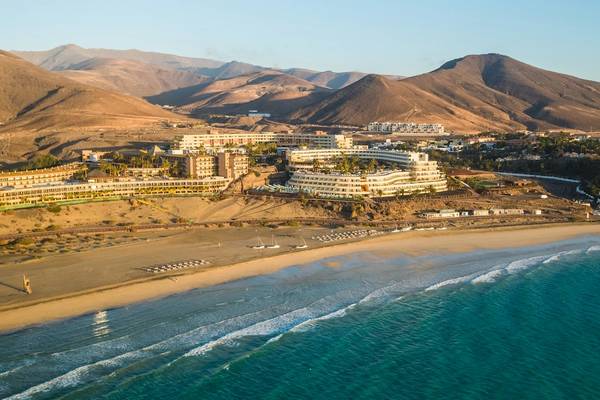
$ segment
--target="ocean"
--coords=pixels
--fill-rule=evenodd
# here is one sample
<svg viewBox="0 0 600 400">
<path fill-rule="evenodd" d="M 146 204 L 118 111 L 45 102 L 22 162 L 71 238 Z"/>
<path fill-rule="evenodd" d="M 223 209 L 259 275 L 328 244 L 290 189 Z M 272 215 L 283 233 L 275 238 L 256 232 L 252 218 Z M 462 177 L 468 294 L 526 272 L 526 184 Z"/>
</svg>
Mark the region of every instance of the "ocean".
<svg viewBox="0 0 600 400">
<path fill-rule="evenodd" d="M 600 399 L 600 237 L 587 237 L 535 247 L 409 257 L 380 257 L 376 254 L 360 253 L 287 268 L 274 274 L 241 280 L 152 301 L 38 326 L 0 336 L 0 399 L 449 399 Z"/>
</svg>

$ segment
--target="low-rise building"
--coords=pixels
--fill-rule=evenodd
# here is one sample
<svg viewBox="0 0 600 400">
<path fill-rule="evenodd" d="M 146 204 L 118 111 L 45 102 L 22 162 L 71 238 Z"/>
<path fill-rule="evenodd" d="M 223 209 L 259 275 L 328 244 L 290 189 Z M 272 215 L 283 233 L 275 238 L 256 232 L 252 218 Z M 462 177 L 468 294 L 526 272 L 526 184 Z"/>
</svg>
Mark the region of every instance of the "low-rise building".
<svg viewBox="0 0 600 400">
<path fill-rule="evenodd" d="M 471 213 L 472 215 L 478 217 L 485 216 L 489 216 L 490 214 L 489 210 L 485 209 L 474 209 L 476 210 L 472 210 Z"/>
<path fill-rule="evenodd" d="M 72 179 L 77 173 L 85 171 L 87 167 L 80 163 L 70 163 L 49 168 L 30 170 L 0 172 L 0 187 L 8 187 L 21 188 L 39 185 L 59 183 Z"/>
<path fill-rule="evenodd" d="M 525 213 L 526 212 L 522 209 L 504 209 L 492 208 L 494 209 L 490 209 L 490 214 L 493 215 L 521 215 Z"/>
<path fill-rule="evenodd" d="M 368 124 L 367 127 L 368 131 L 372 132 L 401 134 L 412 135 L 445 135 L 443 124 L 429 123 L 423 123 L 423 124 L 407 122 L 382 122 L 376 121 Z"/>
<path fill-rule="evenodd" d="M 421 214 L 421 216 L 427 219 L 431 219 L 452 218 L 457 218 L 461 217 L 461 213 L 455 210 L 451 209 L 443 209 L 438 211 L 432 212 L 426 212 Z"/>
<path fill-rule="evenodd" d="M 231 181 L 219 176 L 200 179 L 167 179 L 100 182 L 92 182 L 73 184 L 64 184 L 15 189 L 0 190 L 0 209 L 8 209 L 37 206 L 47 204 L 76 201 L 110 200 L 134 197 L 197 195 L 208 195 L 224 191 Z"/>
<path fill-rule="evenodd" d="M 124 175 L 143 179 L 147 178 L 164 176 L 168 174 L 168 168 L 158 167 L 139 168 L 137 167 L 129 167 L 124 170 Z"/>
<path fill-rule="evenodd" d="M 352 137 L 341 134 L 332 135 L 324 132 L 306 133 L 285 133 L 263 132 L 247 132 L 243 133 L 211 133 L 182 135 L 175 138 L 172 147 L 172 152 L 192 153 L 211 148 L 224 148 L 228 146 L 234 147 L 262 143 L 272 143 L 282 147 L 298 147 L 302 146 L 322 148 L 347 148 L 353 145 Z"/>
</svg>

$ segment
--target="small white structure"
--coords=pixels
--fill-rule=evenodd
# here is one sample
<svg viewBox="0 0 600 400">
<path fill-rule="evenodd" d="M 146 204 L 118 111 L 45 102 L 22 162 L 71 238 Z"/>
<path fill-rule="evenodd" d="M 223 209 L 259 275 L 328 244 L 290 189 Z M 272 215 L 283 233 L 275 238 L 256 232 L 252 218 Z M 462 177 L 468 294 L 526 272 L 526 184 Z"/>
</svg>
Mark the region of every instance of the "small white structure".
<svg viewBox="0 0 600 400">
<path fill-rule="evenodd" d="M 455 210 L 451 209 L 443 209 L 436 212 L 426 212 L 422 214 L 421 215 L 421 216 L 427 219 L 453 218 L 457 218 L 461 217 L 461 213 Z"/>
<path fill-rule="evenodd" d="M 478 210 L 477 209 L 471 211 L 473 216 L 489 216 L 490 214 L 489 210 L 485 209 L 482 209 Z"/>
<path fill-rule="evenodd" d="M 525 213 L 523 209 L 491 209 L 490 212 L 493 215 L 521 215 Z"/>
</svg>

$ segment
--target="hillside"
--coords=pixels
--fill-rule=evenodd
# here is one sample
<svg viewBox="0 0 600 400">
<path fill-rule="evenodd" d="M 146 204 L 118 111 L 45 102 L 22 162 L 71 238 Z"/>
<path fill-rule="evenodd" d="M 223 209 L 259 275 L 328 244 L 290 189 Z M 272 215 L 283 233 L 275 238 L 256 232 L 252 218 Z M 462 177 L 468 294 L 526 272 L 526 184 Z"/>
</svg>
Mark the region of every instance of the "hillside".
<svg viewBox="0 0 600 400">
<path fill-rule="evenodd" d="M 374 75 L 369 75 L 313 104 L 308 105 L 290 114 L 288 118 L 315 123 L 364 125 L 373 120 L 390 120 L 424 122 L 441 122 L 451 130 L 466 131 L 524 129 L 570 128 L 581 129 L 600 128 L 600 83 L 540 69 L 501 55 L 487 54 L 470 56 L 448 62 L 433 72 L 397 81 Z"/>
<path fill-rule="evenodd" d="M 409 85 L 377 75 L 368 75 L 357 82 L 330 95 L 322 100 L 302 108 L 290 115 L 291 119 L 323 124 L 340 124 L 363 125 L 375 120 L 391 120 L 425 122 L 440 122 L 448 126 L 475 129 L 480 126 L 487 126 L 487 121 L 479 116 L 454 106 L 435 96 L 413 85 Z"/>
<path fill-rule="evenodd" d="M 321 72 L 298 68 L 290 68 L 282 71 L 290 75 L 295 76 L 308 81 L 316 85 L 326 87 L 333 89 L 339 89 L 349 85 L 357 81 L 368 74 L 360 72 L 338 72 L 327 71 Z"/>
<path fill-rule="evenodd" d="M 114 126 L 123 127 L 148 124 L 167 118 L 177 118 L 176 116 L 140 99 L 80 84 L 57 74 L 46 71 L 9 53 L 0 51 L 0 122 L 4 125 L 3 130 L 23 129 L 28 130 L 56 129 L 74 127 L 80 128 Z"/>
<path fill-rule="evenodd" d="M 110 59 L 106 58 L 91 58 L 70 66 L 68 70 L 58 71 L 61 75 L 85 84 L 109 90 L 113 90 L 140 97 L 154 95 L 162 92 L 193 85 L 203 82 L 206 78 L 190 72 L 167 69 L 163 69 L 154 65 L 135 61 Z"/>
<path fill-rule="evenodd" d="M 278 115 L 285 115 L 300 106 L 308 104 L 329 93 L 329 89 L 323 88 L 301 79 L 276 71 L 265 71 L 226 79 L 209 81 L 198 85 L 171 91 L 155 96 L 148 97 L 149 101 L 155 104 L 178 106 L 180 111 L 198 114 L 222 113 L 229 114 L 244 114 L 253 109 Z"/>
</svg>

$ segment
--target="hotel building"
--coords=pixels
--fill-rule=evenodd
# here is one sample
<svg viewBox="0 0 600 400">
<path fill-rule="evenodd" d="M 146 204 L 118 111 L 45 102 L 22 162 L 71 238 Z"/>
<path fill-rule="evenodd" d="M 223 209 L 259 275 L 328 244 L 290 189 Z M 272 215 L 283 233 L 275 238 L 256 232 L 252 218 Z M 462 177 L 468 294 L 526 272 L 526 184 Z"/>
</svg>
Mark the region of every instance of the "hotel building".
<svg viewBox="0 0 600 400">
<path fill-rule="evenodd" d="M 41 169 L 18 171 L 0 172 L 0 187 L 6 187 L 21 188 L 39 185 L 58 183 L 72 179 L 75 174 L 86 170 L 85 164 L 77 163 L 72 163 L 54 167 Z"/>
<path fill-rule="evenodd" d="M 169 160 L 181 163 L 181 173 L 189 178 L 204 178 L 214 176 L 220 176 L 229 179 L 237 179 L 247 174 L 249 170 L 249 159 L 247 155 L 233 152 L 221 152 L 215 155 L 199 154 L 192 154 L 194 153 L 179 155 L 175 154 L 161 156 Z"/>
<path fill-rule="evenodd" d="M 368 131 L 382 133 L 392 133 L 412 135 L 443 135 L 445 134 L 443 125 L 439 124 L 421 124 L 405 122 L 376 122 L 368 123 L 367 127 Z"/>
<path fill-rule="evenodd" d="M 174 152 L 189 153 L 197 152 L 202 149 L 222 148 L 228 146 L 232 146 L 236 147 L 260 143 L 272 143 L 282 147 L 296 147 L 303 146 L 323 148 L 350 148 L 353 144 L 352 138 L 341 134 L 333 135 L 327 134 L 323 132 L 309 133 L 298 133 L 248 132 L 246 133 L 211 133 L 188 135 L 182 135 L 175 138 L 172 148 Z"/>
<path fill-rule="evenodd" d="M 248 155 L 228 152 L 222 152 L 217 155 L 218 175 L 230 179 L 236 179 L 247 174 L 249 170 L 249 160 Z"/>
<path fill-rule="evenodd" d="M 134 197 L 168 196 L 175 195 L 207 195 L 223 191 L 230 183 L 229 179 L 222 177 L 210 177 L 202 179 L 166 179 L 154 180 L 87 183 L 52 185 L 16 189 L 0 190 L 0 209 L 28 207 L 58 202 L 81 201 L 110 200 Z"/>
<path fill-rule="evenodd" d="M 447 191 L 447 182 L 444 174 L 439 169 L 436 161 L 428 161 L 428 155 L 423 153 L 392 151 L 376 149 L 366 149 L 354 148 L 343 150 L 291 150 L 286 154 L 292 173 L 291 177 L 286 186 L 298 192 L 304 192 L 323 197 L 343 198 L 362 197 L 387 197 L 417 193 L 424 193 L 432 191 L 439 192 Z M 355 156 L 361 159 L 371 159 L 398 163 L 400 169 L 390 169 L 372 173 L 347 174 L 318 172 L 311 171 L 313 160 L 326 161 L 343 156 Z"/>
</svg>

